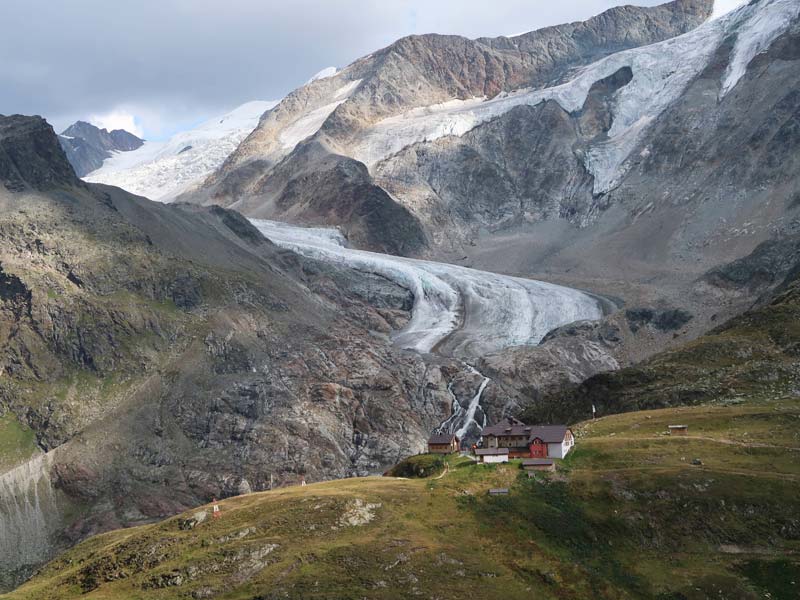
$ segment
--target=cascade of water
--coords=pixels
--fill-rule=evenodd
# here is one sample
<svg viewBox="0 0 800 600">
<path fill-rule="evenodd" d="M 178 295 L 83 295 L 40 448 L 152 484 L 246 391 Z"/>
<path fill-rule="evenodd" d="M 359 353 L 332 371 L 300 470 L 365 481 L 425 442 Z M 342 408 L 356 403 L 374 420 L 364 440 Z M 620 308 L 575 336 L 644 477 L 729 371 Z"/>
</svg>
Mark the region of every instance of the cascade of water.
<svg viewBox="0 0 800 600">
<path fill-rule="evenodd" d="M 481 376 L 482 380 L 477 390 L 466 407 L 461 404 L 453 391 L 453 381 L 448 386 L 448 390 L 453 400 L 453 411 L 450 417 L 437 428 L 437 433 L 454 433 L 464 443 L 468 445 L 477 441 L 482 430 L 486 425 L 486 416 L 481 406 L 481 401 L 485 390 L 491 380 L 480 373 L 473 367 L 465 364 L 471 373 Z"/>
</svg>

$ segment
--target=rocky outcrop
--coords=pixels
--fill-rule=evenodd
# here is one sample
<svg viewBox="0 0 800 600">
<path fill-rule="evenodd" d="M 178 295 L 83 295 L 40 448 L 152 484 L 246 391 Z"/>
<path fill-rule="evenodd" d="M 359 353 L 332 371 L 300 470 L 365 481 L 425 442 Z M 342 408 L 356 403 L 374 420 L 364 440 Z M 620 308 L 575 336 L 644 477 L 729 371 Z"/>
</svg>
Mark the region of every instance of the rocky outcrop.
<svg viewBox="0 0 800 600">
<path fill-rule="evenodd" d="M 488 423 L 496 423 L 506 417 L 525 413 L 530 423 L 550 423 L 559 421 L 559 407 L 553 398 L 561 395 L 565 390 L 574 388 L 587 379 L 600 373 L 617 371 L 620 365 L 615 355 L 624 339 L 624 334 L 612 318 L 601 321 L 581 321 L 561 327 L 553 331 L 536 347 L 521 346 L 485 356 L 476 365 L 481 372 L 492 379 L 492 383 L 487 390 L 483 404 L 488 416 Z"/>
<path fill-rule="evenodd" d="M 721 325 L 695 340 L 620 371 L 596 374 L 572 390 L 554 394 L 547 403 L 554 415 L 568 419 L 578 419 L 586 416 L 594 405 L 600 415 L 637 410 L 712 403 L 738 403 L 744 397 L 767 400 L 776 398 L 797 396 L 800 391 L 800 312 L 800 266 L 796 266 L 781 284 L 764 300 L 763 304 Z"/>
<path fill-rule="evenodd" d="M 733 262 L 713 269 L 702 278 L 703 282 L 722 288 L 741 288 L 753 291 L 757 291 L 778 282 L 782 278 L 788 274 L 800 260 L 800 238 L 796 236 L 791 236 L 786 238 L 769 240 L 761 244 L 749 255 Z"/>
<path fill-rule="evenodd" d="M 348 157 L 332 154 L 315 141 L 300 145 L 295 151 L 272 170 L 270 176 L 257 184 L 255 191 L 257 199 L 247 196 L 231 207 L 253 217 L 292 221 L 301 216 L 304 223 L 314 225 L 340 223 L 342 231 L 351 243 L 390 254 L 408 255 L 417 253 L 428 244 L 421 223 L 408 209 L 394 201 L 386 191 L 374 183 L 367 169 L 363 164 Z"/>
<path fill-rule="evenodd" d="M 0 180 L 6 189 L 13 192 L 20 192 L 28 189 L 45 190 L 64 185 L 78 185 L 79 183 L 72 168 L 58 145 L 51 126 L 41 117 L 5 116 L 0 115 Z"/>
<path fill-rule="evenodd" d="M 132 151 L 142 146 L 144 141 L 124 130 L 113 130 L 101 129 L 89 123 L 82 121 L 78 121 L 69 127 L 60 134 L 58 139 L 70 163 L 79 177 L 82 177 L 101 167 L 106 159 L 111 157 L 113 152 L 123 152 Z"/>
</svg>

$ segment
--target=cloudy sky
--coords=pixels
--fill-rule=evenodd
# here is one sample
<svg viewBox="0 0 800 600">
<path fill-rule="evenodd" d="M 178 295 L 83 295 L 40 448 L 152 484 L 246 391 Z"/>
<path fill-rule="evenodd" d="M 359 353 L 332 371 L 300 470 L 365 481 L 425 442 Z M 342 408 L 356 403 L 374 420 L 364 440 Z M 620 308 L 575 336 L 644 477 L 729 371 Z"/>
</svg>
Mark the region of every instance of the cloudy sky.
<svg viewBox="0 0 800 600">
<path fill-rule="evenodd" d="M 471 37 L 515 34 L 548 25 L 583 19 L 623 2 L 612 0 L 122 0 L 0 0 L 0 82 L 0 113 L 43 114 L 59 131 L 79 118 L 112 128 L 122 127 L 155 140 L 248 101 L 278 99 L 327 66 L 342 66 L 407 34 L 433 32 L 458 34 Z M 656 5 L 664 0 L 633 0 L 638 5 Z"/>
</svg>

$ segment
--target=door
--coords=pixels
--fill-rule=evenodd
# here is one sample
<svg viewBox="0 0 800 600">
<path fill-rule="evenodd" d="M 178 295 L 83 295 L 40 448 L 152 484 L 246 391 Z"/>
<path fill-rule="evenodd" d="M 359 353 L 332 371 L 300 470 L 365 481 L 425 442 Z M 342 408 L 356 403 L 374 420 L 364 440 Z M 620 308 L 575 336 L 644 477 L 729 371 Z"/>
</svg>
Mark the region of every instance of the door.
<svg viewBox="0 0 800 600">
<path fill-rule="evenodd" d="M 530 450 L 531 458 L 547 458 L 547 447 L 541 440 L 537 439 L 530 443 Z"/>
</svg>

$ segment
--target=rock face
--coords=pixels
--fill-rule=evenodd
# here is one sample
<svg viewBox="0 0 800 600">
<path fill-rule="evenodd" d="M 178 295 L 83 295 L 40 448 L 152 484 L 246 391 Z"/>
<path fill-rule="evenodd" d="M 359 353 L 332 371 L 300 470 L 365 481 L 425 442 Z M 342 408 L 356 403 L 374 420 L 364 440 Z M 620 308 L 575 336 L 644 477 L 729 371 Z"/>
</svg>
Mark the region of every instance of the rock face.
<svg viewBox="0 0 800 600">
<path fill-rule="evenodd" d="M 143 145 L 144 141 L 124 130 L 114 130 L 110 132 L 83 121 L 78 121 L 69 127 L 60 134 L 59 141 L 70 163 L 79 177 L 82 177 L 101 167 L 106 159 L 110 158 L 113 152 L 126 152 L 135 150 Z"/>
<path fill-rule="evenodd" d="M 43 454 L 26 463 L 0 475 L 0 539 L 4 542 L 0 547 L 0 559 L 3 566 L 0 570 L 0 588 L 6 589 L 30 575 L 30 567 L 41 562 L 43 556 L 50 556 L 52 540 L 56 538 L 62 517 L 60 503 L 51 480 L 52 455 Z"/>
<path fill-rule="evenodd" d="M 18 115 L 6 117 L 0 115 L 0 180 L 7 191 L 20 192 L 28 189 L 45 190 L 61 185 L 74 185 L 79 183 L 69 163 L 59 147 L 50 125 L 39 117 L 25 117 Z"/>
<path fill-rule="evenodd" d="M 238 213 L 220 208 L 160 205 L 110 187 L 86 185 L 75 177 L 50 127 L 38 118 L 2 117 L 0 127 L 0 414 L 31 433 L 48 463 L 37 457 L 0 476 L 0 548 L 15 547 L 20 530 L 46 514 L 52 519 L 25 551 L 2 556 L 3 582 L 16 581 L 52 553 L 92 533 L 152 520 L 219 497 L 296 482 L 379 472 L 405 456 L 420 451 L 429 432 L 450 415 L 453 400 L 447 385 L 465 367 L 460 363 L 398 350 L 388 340 L 394 324 L 403 322 L 410 303 L 407 290 L 377 276 L 367 283 L 358 273 L 279 250 Z"/>
<path fill-rule="evenodd" d="M 396 170 L 393 166 L 379 167 L 378 163 L 393 156 L 410 144 L 435 139 L 447 133 L 463 134 L 478 124 L 470 118 L 440 127 L 432 136 L 425 131 L 395 135 L 394 125 L 405 127 L 408 115 L 428 114 L 477 102 L 499 100 L 522 89 L 537 89 L 558 83 L 576 69 L 616 52 L 670 38 L 696 27 L 711 14 L 712 0 L 681 0 L 653 8 L 617 7 L 588 21 L 544 29 L 513 38 L 469 40 L 455 36 L 424 35 L 404 38 L 330 76 L 314 80 L 291 94 L 264 116 L 261 123 L 198 192 L 185 194 L 184 199 L 201 203 L 211 202 L 234 207 L 250 216 L 339 225 L 354 233 L 354 241 L 370 248 L 408 254 L 418 253 L 442 237 L 436 215 L 447 210 L 403 179 L 403 168 L 415 169 L 407 160 Z M 359 178 L 371 189 L 383 189 L 396 206 L 384 201 L 375 208 L 375 192 L 353 195 L 346 192 L 342 211 L 326 185 L 318 193 L 308 178 L 309 153 L 314 157 L 315 175 L 336 186 L 343 155 L 366 165 Z M 377 214 L 376 221 L 400 220 L 394 240 L 367 233 L 376 225 L 365 222 L 364 214 Z M 588 106 L 597 122 L 591 125 L 602 128 L 602 106 Z M 625 83 L 616 79 L 604 83 L 611 88 Z M 352 210 L 353 204 L 366 203 L 369 208 Z M 466 167 L 469 157 L 459 155 Z M 347 190 L 349 180 L 338 185 Z"/>
</svg>

